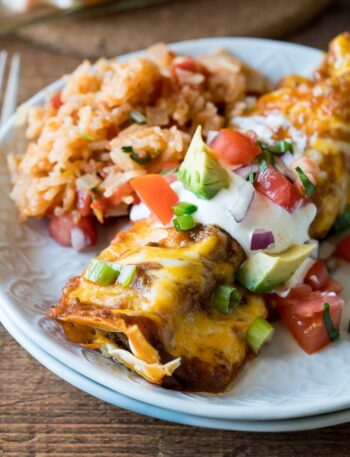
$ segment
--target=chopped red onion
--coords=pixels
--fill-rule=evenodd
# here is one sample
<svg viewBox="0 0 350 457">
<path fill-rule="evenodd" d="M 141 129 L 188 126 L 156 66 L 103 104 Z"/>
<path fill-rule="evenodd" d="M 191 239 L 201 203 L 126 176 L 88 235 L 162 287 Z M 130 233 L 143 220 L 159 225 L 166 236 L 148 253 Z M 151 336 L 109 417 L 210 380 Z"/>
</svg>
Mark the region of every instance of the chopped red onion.
<svg viewBox="0 0 350 457">
<path fill-rule="evenodd" d="M 295 158 L 293 154 L 289 151 L 280 156 L 281 159 L 285 165 L 285 166 L 290 167 L 295 160 Z"/>
<path fill-rule="evenodd" d="M 237 223 L 240 223 L 245 218 L 252 203 L 254 198 L 255 192 L 255 188 L 248 183 L 248 182 L 244 181 L 240 184 L 240 191 L 236 193 L 237 197 L 233 203 L 229 211 L 232 216 Z"/>
<path fill-rule="evenodd" d="M 258 172 L 259 168 L 256 164 L 249 164 L 251 165 L 246 165 L 242 166 L 237 169 L 234 170 L 234 172 L 244 179 L 246 179 L 250 172 Z"/>
<path fill-rule="evenodd" d="M 216 137 L 219 133 L 219 131 L 215 130 L 210 130 L 209 132 L 208 130 L 207 140 L 207 144 L 210 144 Z"/>
<path fill-rule="evenodd" d="M 84 232 L 79 228 L 76 227 L 71 229 L 70 233 L 71 237 L 71 244 L 73 248 L 77 251 L 80 251 L 87 247 L 87 246 L 91 245 L 91 241 L 87 238 Z"/>
<path fill-rule="evenodd" d="M 296 180 L 296 176 L 293 172 L 293 171 L 289 169 L 281 158 L 277 157 L 275 157 L 275 165 L 278 171 L 287 177 L 293 182 L 297 181 Z"/>
<path fill-rule="evenodd" d="M 254 231 L 254 232 L 251 239 L 251 250 L 257 250 L 270 248 L 274 247 L 275 243 L 274 235 L 271 231 L 267 231 L 262 229 L 258 229 Z"/>
</svg>

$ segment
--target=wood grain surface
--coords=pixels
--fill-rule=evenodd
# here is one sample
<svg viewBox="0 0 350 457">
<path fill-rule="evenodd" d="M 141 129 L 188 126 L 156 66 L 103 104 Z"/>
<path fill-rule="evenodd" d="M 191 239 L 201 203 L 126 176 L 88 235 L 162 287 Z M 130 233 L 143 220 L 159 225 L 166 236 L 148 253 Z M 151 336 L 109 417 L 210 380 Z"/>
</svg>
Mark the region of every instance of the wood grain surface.
<svg viewBox="0 0 350 457">
<path fill-rule="evenodd" d="M 0 327 L 0 457 L 54 456 L 177 457 L 192 457 L 196 455 L 206 457 L 292 457 L 296 456 L 319 457 L 344 457 L 350 455 L 350 424 L 321 430 L 295 433 L 262 434 L 211 430 L 176 425 L 138 415 L 104 403 L 78 390 L 52 374 L 29 355 Z M 24 100 L 46 85 L 72 69 L 79 63 L 79 59 L 52 53 L 14 37 L 0 38 L 0 49 L 7 49 L 10 53 L 20 52 L 22 60 L 20 102 Z M 350 26 L 350 2 L 343 0 L 336 3 L 310 26 L 286 39 L 324 48 L 331 37 Z"/>
<path fill-rule="evenodd" d="M 71 55 L 96 57 L 102 53 L 108 57 L 147 47 L 155 42 L 162 41 L 174 42 L 182 40 L 212 36 L 243 36 L 280 37 L 307 23 L 328 5 L 332 0 L 214 0 L 177 0 L 158 5 L 140 8 L 135 10 L 98 17 L 78 19 L 73 17 L 67 20 L 33 25 L 19 31 L 20 35 L 36 43 L 48 46 L 52 49 Z M 269 14 L 263 13 L 269 10 Z"/>
</svg>

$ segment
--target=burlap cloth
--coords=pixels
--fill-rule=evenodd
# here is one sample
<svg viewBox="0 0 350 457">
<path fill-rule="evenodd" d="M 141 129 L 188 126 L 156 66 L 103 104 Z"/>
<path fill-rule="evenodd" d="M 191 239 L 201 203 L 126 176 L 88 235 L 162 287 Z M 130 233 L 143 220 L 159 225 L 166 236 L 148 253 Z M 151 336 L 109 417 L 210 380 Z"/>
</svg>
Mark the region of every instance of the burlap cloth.
<svg viewBox="0 0 350 457">
<path fill-rule="evenodd" d="M 170 42 L 194 38 L 217 36 L 244 36 L 281 37 L 304 24 L 321 11 L 331 0 L 179 0 L 161 5 L 145 7 L 132 11 L 85 19 L 67 19 L 28 27 L 20 31 L 21 36 L 59 51 L 72 55 L 92 57 L 111 56 L 146 47 L 158 41 Z"/>
</svg>

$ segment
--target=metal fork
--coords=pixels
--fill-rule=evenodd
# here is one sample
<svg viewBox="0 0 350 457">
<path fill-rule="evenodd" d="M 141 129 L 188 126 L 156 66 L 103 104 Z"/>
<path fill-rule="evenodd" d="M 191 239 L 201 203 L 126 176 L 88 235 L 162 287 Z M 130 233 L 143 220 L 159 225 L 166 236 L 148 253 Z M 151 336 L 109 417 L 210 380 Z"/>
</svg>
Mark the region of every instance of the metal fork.
<svg viewBox="0 0 350 457">
<path fill-rule="evenodd" d="M 17 98 L 19 81 L 20 63 L 20 57 L 18 53 L 13 55 L 11 60 L 9 73 L 5 91 L 3 95 L 3 101 L 0 118 L 0 127 L 6 122 L 15 111 L 17 103 Z M 5 86 L 5 74 L 6 64 L 8 59 L 8 55 L 7 51 L 0 51 L 0 100 L 1 98 L 2 90 Z"/>
</svg>

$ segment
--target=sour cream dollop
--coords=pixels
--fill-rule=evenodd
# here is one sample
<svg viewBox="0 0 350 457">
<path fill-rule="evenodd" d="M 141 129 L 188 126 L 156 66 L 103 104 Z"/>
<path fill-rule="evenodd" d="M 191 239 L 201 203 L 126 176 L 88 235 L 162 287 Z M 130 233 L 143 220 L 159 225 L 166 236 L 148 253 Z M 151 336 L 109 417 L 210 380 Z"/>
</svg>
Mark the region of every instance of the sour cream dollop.
<svg viewBox="0 0 350 457">
<path fill-rule="evenodd" d="M 233 203 L 239 199 L 242 186 L 245 181 L 238 175 L 230 171 L 230 187 L 219 191 L 214 198 L 207 200 L 199 198 L 190 191 L 186 189 L 180 181 L 173 182 L 171 186 L 178 196 L 180 202 L 194 203 L 198 209 L 193 216 L 198 223 L 206 225 L 216 225 L 228 232 L 232 237 L 238 241 L 248 256 L 256 252 L 251 250 L 251 239 L 255 230 L 262 229 L 273 233 L 275 241 L 274 246 L 263 250 L 270 253 L 277 253 L 282 252 L 294 244 L 302 244 L 309 240 L 309 228 L 316 215 L 316 206 L 312 203 L 296 209 L 291 213 L 271 201 L 266 197 L 256 192 L 246 216 L 241 222 L 237 223 L 230 212 Z M 150 213 L 147 207 L 142 203 L 133 207 L 130 216 L 133 221 L 148 217 Z"/>
<path fill-rule="evenodd" d="M 271 146 L 275 143 L 273 136 L 281 129 L 288 131 L 289 140 L 293 143 L 293 156 L 294 160 L 301 157 L 304 153 L 307 143 L 307 137 L 304 132 L 301 131 L 294 127 L 290 121 L 279 113 L 271 113 L 266 116 L 255 115 L 251 116 L 237 116 L 232 119 L 233 125 L 239 129 L 243 134 L 251 130 L 255 132 L 260 140 Z"/>
</svg>

